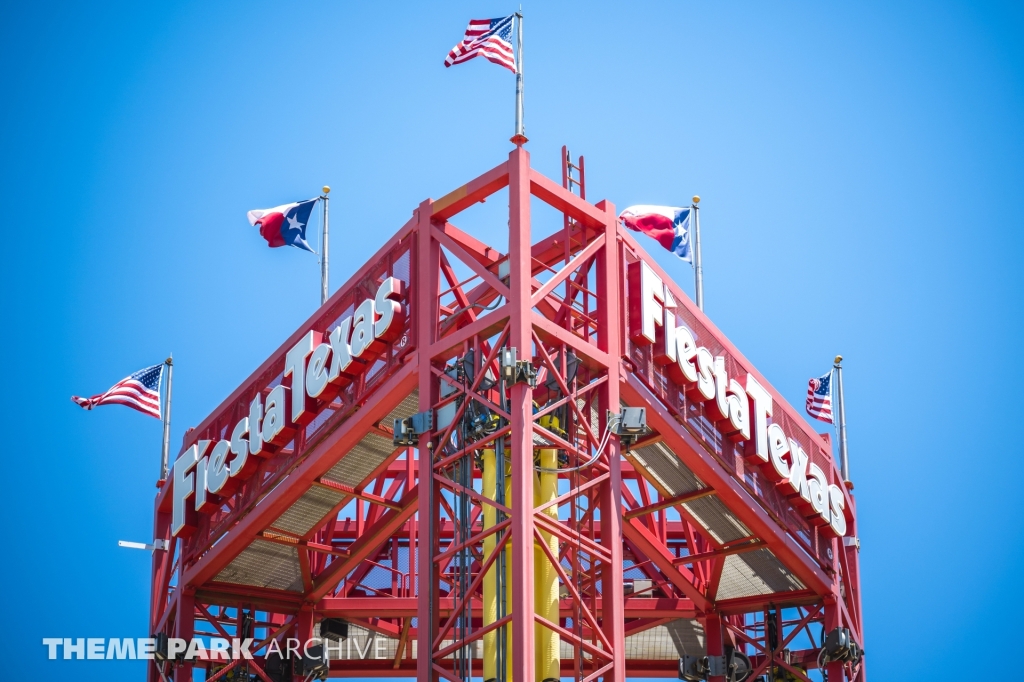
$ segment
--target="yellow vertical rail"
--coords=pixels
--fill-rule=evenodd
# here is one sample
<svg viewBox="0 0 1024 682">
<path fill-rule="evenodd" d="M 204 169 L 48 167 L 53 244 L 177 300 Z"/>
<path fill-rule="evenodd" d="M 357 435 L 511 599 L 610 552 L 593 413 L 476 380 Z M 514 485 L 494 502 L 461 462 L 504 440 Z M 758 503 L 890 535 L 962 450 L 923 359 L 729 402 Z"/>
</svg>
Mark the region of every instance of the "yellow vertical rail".
<svg viewBox="0 0 1024 682">
<path fill-rule="evenodd" d="M 535 609 L 537 614 L 555 624 L 559 623 L 559 594 L 557 573 L 541 548 L 535 546 Z M 536 682 L 560 679 L 560 640 L 557 633 L 543 626 L 537 626 L 535 633 L 535 654 L 536 658 L 535 675 Z M 554 472 L 558 466 L 557 449 L 539 449 L 541 469 L 551 471 L 541 471 L 535 489 L 535 506 L 554 501 L 557 497 L 558 474 Z M 540 534 L 553 556 L 559 556 L 558 538 L 552 534 L 541 530 Z M 557 522 L 558 506 L 552 506 L 541 512 Z"/>
<path fill-rule="evenodd" d="M 507 608 L 506 615 L 511 615 L 512 611 L 513 595 L 512 589 L 513 581 L 512 552 L 512 543 L 508 542 L 505 546 L 506 558 L 505 565 L 506 569 L 505 582 L 505 596 Z M 506 647 L 505 651 L 506 665 L 506 682 L 513 682 L 513 636 L 512 627 L 506 627 Z M 512 493 L 511 468 L 507 466 L 505 481 L 505 494 L 506 506 L 512 509 L 511 501 Z"/>
<path fill-rule="evenodd" d="M 496 564 L 492 564 L 485 575 L 483 581 L 483 626 L 487 627 L 497 621 L 498 604 Z M 482 468 L 482 495 L 489 500 L 496 499 L 496 458 L 494 449 L 485 449 L 483 453 Z M 483 636 L 483 680 L 497 679 L 497 631 L 490 631 Z M 495 526 L 497 510 L 494 506 L 483 504 L 483 531 Z M 493 554 L 497 541 L 493 534 L 483 540 L 483 555 L 485 560 Z"/>
</svg>

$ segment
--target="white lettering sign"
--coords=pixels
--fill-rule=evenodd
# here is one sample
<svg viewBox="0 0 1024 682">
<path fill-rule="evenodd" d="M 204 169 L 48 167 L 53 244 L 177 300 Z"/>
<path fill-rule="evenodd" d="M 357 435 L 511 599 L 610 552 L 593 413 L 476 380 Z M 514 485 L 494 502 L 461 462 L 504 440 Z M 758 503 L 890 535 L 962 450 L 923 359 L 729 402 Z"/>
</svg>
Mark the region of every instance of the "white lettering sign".
<svg viewBox="0 0 1024 682">
<path fill-rule="evenodd" d="M 706 348 L 698 345 L 691 330 L 678 323 L 675 315 L 676 303 L 667 286 L 652 268 L 642 260 L 629 265 L 629 317 L 631 338 L 637 345 L 653 345 L 653 362 L 664 367 L 669 378 L 682 387 L 689 398 L 705 404 L 705 413 L 728 440 L 751 442 L 747 450 L 750 456 L 764 465 L 763 470 L 776 480 L 787 496 L 802 499 L 801 507 L 811 510 L 810 517 L 841 537 L 846 534 L 845 497 L 839 485 L 830 484 L 821 468 L 812 462 L 800 444 L 786 434 L 780 424 L 770 421 L 774 408 L 770 394 L 748 372 L 744 384 L 728 376 L 725 356 L 715 356 Z"/>
<path fill-rule="evenodd" d="M 197 528 L 197 511 L 207 513 L 221 507 L 224 499 L 236 491 L 239 483 L 253 475 L 261 459 L 267 459 L 291 440 L 298 428 L 312 420 L 317 401 L 329 401 L 366 369 L 375 355 L 383 351 L 388 343 L 398 338 L 403 327 L 402 282 L 390 276 L 379 287 L 374 298 L 364 300 L 356 309 L 354 315 L 344 318 L 325 342 L 320 333 L 309 331 L 286 354 L 283 376 L 291 385 L 276 385 L 265 397 L 259 392 L 251 401 L 247 415 L 235 424 L 229 440 L 216 441 L 202 440 L 191 446 L 173 465 L 172 514 L 172 534 L 188 536 Z"/>
</svg>

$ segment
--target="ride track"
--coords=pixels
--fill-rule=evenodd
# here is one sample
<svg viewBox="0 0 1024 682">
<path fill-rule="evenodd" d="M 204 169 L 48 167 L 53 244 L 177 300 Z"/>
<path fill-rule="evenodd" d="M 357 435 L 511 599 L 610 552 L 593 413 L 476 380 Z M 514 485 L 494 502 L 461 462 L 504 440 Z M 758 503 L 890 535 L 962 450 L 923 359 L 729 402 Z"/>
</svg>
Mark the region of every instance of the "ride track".
<svg viewBox="0 0 1024 682">
<path fill-rule="evenodd" d="M 155 502 L 155 538 L 169 541 L 169 550 L 153 552 L 151 631 L 181 638 L 256 636 L 255 652 L 272 638 L 309 639 L 323 618 L 344 618 L 360 653 L 373 644 L 386 658 L 359 655 L 329 663 L 332 677 L 417 677 L 420 682 L 478 677 L 496 645 L 513 681 L 540 679 L 540 649 L 555 643 L 558 673 L 581 681 L 676 675 L 679 656 L 745 651 L 756 675 L 803 680 L 818 663 L 818 632 L 845 626 L 863 646 L 855 506 L 832 457 L 829 437 L 815 433 L 619 225 L 611 202 L 587 203 L 581 167 L 564 160 L 561 186 L 531 168 L 529 153 L 520 144 L 502 164 L 438 200 L 421 202 L 410 220 L 248 379 L 183 440 L 183 455 L 199 442 L 225 440 L 253 402 L 284 382 L 286 354 L 313 331 L 314 343 L 326 337 L 390 276 L 402 282 L 400 329 L 391 341 L 376 344 L 344 381 L 312 401 L 288 443 L 264 452 L 247 478 L 207 498 L 176 538 L 172 533 L 172 484 L 163 481 Z M 747 443 L 727 438 L 708 401 L 684 389 L 637 334 L 628 312 L 637 262 L 648 264 L 676 300 L 675 317 L 736 377 L 751 375 L 771 396 L 773 418 L 844 495 L 846 535 L 839 538 L 793 489 L 776 480 Z M 460 212 L 508 187 L 508 253 L 484 244 L 450 223 Z M 271 682 L 260 655 L 254 661 L 153 661 L 147 678 L 191 680 L 193 667 L 206 667 L 208 679 L 228 679 L 242 671 Z M 610 415 L 625 405 L 645 408 L 650 431 L 627 451 L 614 436 L 599 450 Z M 393 421 L 426 411 L 452 417 L 419 437 L 419 447 L 393 445 Z M 564 214 L 563 230 L 531 244 L 531 197 Z M 500 351 L 513 348 L 542 375 L 537 383 L 500 381 Z M 863 660 L 825 663 L 829 682 L 867 679 Z M 537 472 L 535 457 L 561 452 L 560 473 Z M 483 469 L 498 456 L 507 489 L 483 480 Z M 469 413 L 488 415 L 488 427 L 469 434 Z M 536 595 L 557 586 L 556 613 Z M 494 584 L 503 585 L 501 617 L 493 613 Z"/>
</svg>

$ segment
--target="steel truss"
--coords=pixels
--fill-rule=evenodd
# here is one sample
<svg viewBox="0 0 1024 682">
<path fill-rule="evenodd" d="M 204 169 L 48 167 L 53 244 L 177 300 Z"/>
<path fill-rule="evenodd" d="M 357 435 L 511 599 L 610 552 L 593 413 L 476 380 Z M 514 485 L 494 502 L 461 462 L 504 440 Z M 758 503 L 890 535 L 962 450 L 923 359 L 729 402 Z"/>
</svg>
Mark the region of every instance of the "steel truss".
<svg viewBox="0 0 1024 682">
<path fill-rule="evenodd" d="M 375 655 L 342 656 L 330 664 L 331 676 L 414 676 L 421 682 L 491 677 L 506 682 L 565 676 L 584 682 L 640 676 L 676 676 L 678 655 L 654 652 L 652 643 L 685 626 L 702 637 L 701 655 L 745 651 L 757 675 L 796 680 L 818 679 L 820 633 L 844 626 L 863 644 L 857 547 L 815 527 L 798 503 L 763 481 L 748 456 L 717 434 L 699 406 L 672 392 L 644 350 L 632 345 L 626 330 L 626 266 L 645 255 L 631 235 L 620 230 L 611 202 L 587 203 L 582 159 L 572 164 L 564 147 L 561 186 L 531 168 L 529 152 L 518 145 L 507 161 L 440 199 L 422 201 L 409 222 L 205 422 L 186 435 L 183 450 L 201 438 L 222 438 L 252 399 L 281 381 L 285 352 L 310 329 L 323 337 L 387 276 L 406 283 L 403 304 L 410 312 L 404 333 L 345 387 L 318 400 L 292 441 L 260 462 L 253 475 L 202 510 L 188 536 L 171 538 L 169 485 L 162 486 L 156 502 L 155 537 L 170 541 L 169 551 L 153 553 L 152 631 L 175 637 L 254 638 L 255 660 L 153 663 L 148 679 L 191 680 L 193 667 L 206 668 L 208 679 L 272 679 L 263 656 L 270 640 L 309 639 L 325 618 L 343 618 L 353 629 L 344 646 Z M 453 224 L 460 212 L 508 188 L 508 251 L 484 244 Z M 737 597 L 723 594 L 723 576 L 734 576 L 737 558 L 771 556 L 791 583 L 788 590 L 762 588 Z M 639 454 L 656 446 L 669 453 L 700 483 L 698 488 L 676 494 Z M 622 405 L 645 406 L 651 433 L 626 452 L 609 430 Z M 434 423 L 414 447 L 392 446 L 392 417 L 403 409 L 434 414 Z M 680 292 L 676 296 L 689 318 L 729 359 L 731 371 L 756 371 Z M 813 433 L 773 391 L 777 416 L 802 425 L 798 438 L 824 468 L 829 464 L 828 441 Z M 543 204 L 564 216 L 561 230 L 532 243 L 531 210 Z M 359 481 L 346 481 L 331 472 L 368 449 L 380 453 Z M 824 663 L 829 681 L 867 679 L 862 661 Z M 719 505 L 741 531 L 729 539 L 711 530 L 704 505 Z M 502 352 L 514 349 L 527 373 L 506 376 Z M 848 495 L 849 538 L 856 538 L 854 499 Z M 299 507 L 314 521 L 296 523 Z"/>
</svg>

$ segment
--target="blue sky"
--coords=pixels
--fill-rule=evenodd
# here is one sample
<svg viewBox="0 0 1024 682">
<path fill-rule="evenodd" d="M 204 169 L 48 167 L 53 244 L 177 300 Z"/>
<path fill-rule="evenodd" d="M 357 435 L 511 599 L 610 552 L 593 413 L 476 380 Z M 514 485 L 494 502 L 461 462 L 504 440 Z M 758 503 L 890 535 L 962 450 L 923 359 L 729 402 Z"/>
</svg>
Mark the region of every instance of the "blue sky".
<svg viewBox="0 0 1024 682">
<path fill-rule="evenodd" d="M 1019 4 L 966 2 L 762 3 L 546 3 L 526 7 L 526 121 L 534 167 L 557 178 L 561 144 L 587 158 L 588 198 L 616 203 L 679 203 L 701 194 L 707 313 L 792 404 L 801 406 L 808 377 L 824 374 L 836 352 L 845 356 L 850 456 L 860 515 L 867 651 L 873 680 L 925 680 L 966 652 L 998 651 L 1004 661 L 1024 652 L 1014 636 L 1021 607 L 1022 530 L 1015 397 L 1020 382 L 1023 232 L 1019 206 L 1024 146 L 1024 11 Z M 313 196 L 324 183 L 332 186 L 333 282 L 339 284 L 429 197 L 438 197 L 506 158 L 512 129 L 514 76 L 481 60 L 446 71 L 441 62 L 471 17 L 502 16 L 514 6 L 482 0 L 374 8 L 347 3 L 3 3 L 4 42 L 0 43 L 0 195 L 13 225 L 1 253 L 2 430 L 11 436 L 1 480 L 0 640 L 7 655 L 1 676 L 73 674 L 79 680 L 142 679 L 141 663 L 46 662 L 42 636 L 146 636 L 149 556 L 115 546 L 118 539 L 148 540 L 160 441 L 160 423 L 121 407 L 84 412 L 68 401 L 70 393 L 89 395 L 172 352 L 176 360 L 173 443 L 209 412 L 308 316 L 319 301 L 316 259 L 296 249 L 268 250 L 245 221 L 244 211 Z M 498 208 L 474 214 L 469 229 L 487 242 L 503 226 Z M 691 291 L 691 270 L 665 252 L 658 261 Z"/>
</svg>

